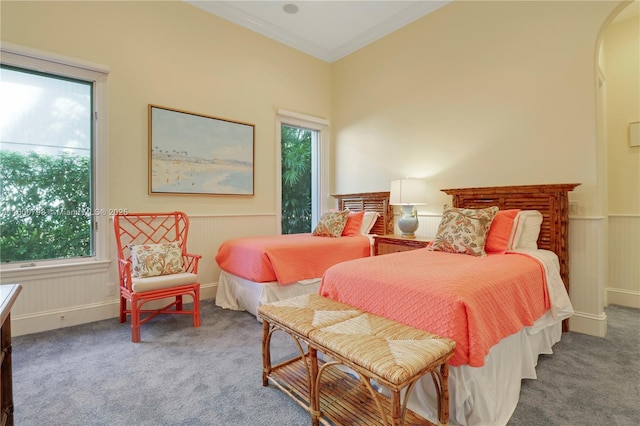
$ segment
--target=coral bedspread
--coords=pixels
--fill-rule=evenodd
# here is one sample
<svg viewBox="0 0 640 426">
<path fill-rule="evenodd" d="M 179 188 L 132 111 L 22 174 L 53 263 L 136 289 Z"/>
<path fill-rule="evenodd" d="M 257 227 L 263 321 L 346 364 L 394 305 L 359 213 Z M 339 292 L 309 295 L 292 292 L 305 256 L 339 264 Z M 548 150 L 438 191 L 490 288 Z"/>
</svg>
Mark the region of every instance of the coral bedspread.
<svg viewBox="0 0 640 426">
<path fill-rule="evenodd" d="M 533 324 L 550 306 L 549 294 L 543 265 L 533 257 L 519 253 L 496 254 L 480 257 L 420 249 L 357 260 L 337 265 L 327 270 L 324 274 L 319 292 L 322 295 L 405 324 L 456 340 L 456 351 L 449 364 L 456 366 L 467 364 L 473 367 L 481 367 L 491 347 L 505 337 Z"/>
<path fill-rule="evenodd" d="M 270 282 L 277 281 L 281 284 L 287 284 L 302 280 L 321 277 L 327 268 L 341 262 L 370 256 L 370 239 L 365 236 L 353 236 L 336 238 L 320 237 L 308 233 L 302 234 L 280 235 L 233 239 L 225 241 L 220 247 L 216 256 L 216 261 L 222 270 L 255 282 Z"/>
</svg>

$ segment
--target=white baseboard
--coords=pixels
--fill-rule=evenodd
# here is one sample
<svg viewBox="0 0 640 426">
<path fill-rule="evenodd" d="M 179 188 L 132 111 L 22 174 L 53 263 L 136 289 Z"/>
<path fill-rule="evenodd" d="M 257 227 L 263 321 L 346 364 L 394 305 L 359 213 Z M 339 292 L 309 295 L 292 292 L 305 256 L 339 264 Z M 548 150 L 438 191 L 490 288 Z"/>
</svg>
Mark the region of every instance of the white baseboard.
<svg viewBox="0 0 640 426">
<path fill-rule="evenodd" d="M 607 316 L 604 312 L 600 315 L 595 315 L 577 312 L 569 319 L 569 331 L 600 337 L 605 337 L 607 332 Z"/>
<path fill-rule="evenodd" d="M 635 308 L 640 308 L 640 292 L 613 288 L 606 288 L 606 305 L 612 304 Z"/>
<path fill-rule="evenodd" d="M 106 302 L 72 307 L 59 310 L 40 313 L 32 315 L 12 316 L 11 323 L 12 335 L 17 336 L 52 330 L 77 325 L 118 317 L 119 315 L 119 299 Z M 200 297 L 201 300 L 211 299 L 215 297 L 217 289 L 217 283 L 201 284 Z"/>
</svg>

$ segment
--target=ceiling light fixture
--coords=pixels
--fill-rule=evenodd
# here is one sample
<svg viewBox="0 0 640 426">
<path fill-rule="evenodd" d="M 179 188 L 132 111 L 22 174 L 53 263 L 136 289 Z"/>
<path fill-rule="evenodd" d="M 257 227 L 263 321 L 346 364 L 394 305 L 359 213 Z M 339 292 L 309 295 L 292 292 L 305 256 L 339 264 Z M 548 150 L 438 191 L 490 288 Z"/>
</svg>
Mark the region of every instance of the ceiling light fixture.
<svg viewBox="0 0 640 426">
<path fill-rule="evenodd" d="M 290 14 L 294 14 L 298 12 L 299 10 L 298 6 L 294 5 L 296 4 L 287 3 L 289 4 L 285 4 L 283 7 L 284 12 Z"/>
</svg>

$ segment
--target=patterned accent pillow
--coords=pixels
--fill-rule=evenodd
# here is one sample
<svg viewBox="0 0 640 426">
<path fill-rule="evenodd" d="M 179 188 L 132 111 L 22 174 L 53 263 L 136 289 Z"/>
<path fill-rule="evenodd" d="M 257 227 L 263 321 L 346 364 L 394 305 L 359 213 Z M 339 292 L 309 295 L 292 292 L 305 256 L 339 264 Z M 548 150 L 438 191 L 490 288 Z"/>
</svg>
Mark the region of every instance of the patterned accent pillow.
<svg viewBox="0 0 640 426">
<path fill-rule="evenodd" d="M 348 219 L 349 210 L 343 210 L 345 211 L 331 212 L 327 212 L 323 214 L 313 232 L 313 236 L 331 237 L 336 238 L 340 237 Z"/>
<path fill-rule="evenodd" d="M 162 275 L 180 273 L 185 271 L 182 257 L 182 252 L 180 246 L 180 242 L 172 242 L 168 243 L 139 245 L 133 245 L 129 246 L 131 252 L 132 272 L 132 276 L 138 278 L 144 278 Z"/>
<path fill-rule="evenodd" d="M 486 256 L 485 247 L 486 238 L 492 222 L 499 209 L 497 206 L 481 209 L 474 209 L 452 208 L 446 205 L 444 211 L 435 239 L 429 249 L 433 251 L 441 251 L 445 252 L 466 254 L 476 256 Z"/>
</svg>

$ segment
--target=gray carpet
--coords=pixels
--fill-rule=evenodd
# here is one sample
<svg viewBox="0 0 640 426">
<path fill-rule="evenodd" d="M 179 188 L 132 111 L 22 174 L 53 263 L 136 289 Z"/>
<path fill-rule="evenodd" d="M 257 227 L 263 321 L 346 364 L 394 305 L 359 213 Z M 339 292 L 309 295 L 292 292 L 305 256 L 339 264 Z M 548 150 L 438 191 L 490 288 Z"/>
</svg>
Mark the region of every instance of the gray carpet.
<svg viewBox="0 0 640 426">
<path fill-rule="evenodd" d="M 209 300 L 202 303 L 202 326 L 196 330 L 188 316 L 159 316 L 142 328 L 142 343 L 130 343 L 130 327 L 113 319 L 53 331 L 14 337 L 13 350 L 15 425 L 309 425 L 309 415 L 278 389 L 261 386 L 261 325 L 250 314 L 219 309 Z M 524 380 L 520 401 L 509 425 L 640 425 L 640 311 L 621 307 L 608 307 L 609 335 L 603 339 L 570 332 L 554 348 L 555 353 L 539 359 L 538 380 Z M 293 350 L 288 339 L 274 335 L 274 344 L 282 354 Z"/>
</svg>

